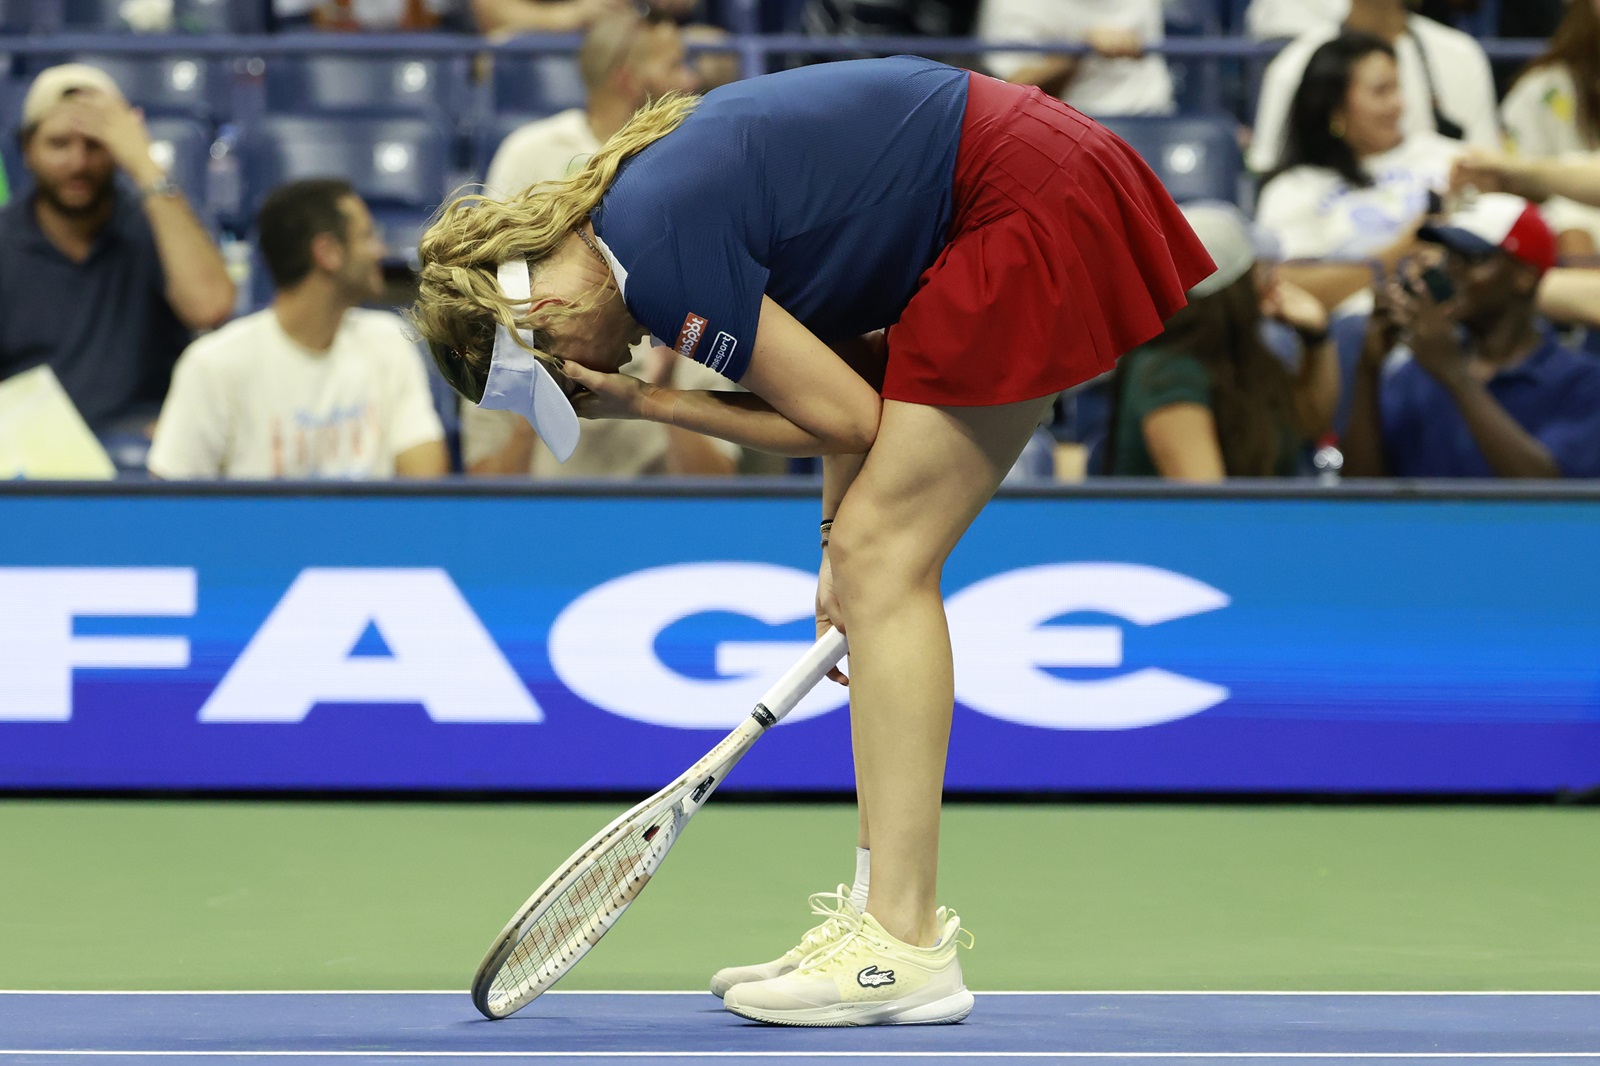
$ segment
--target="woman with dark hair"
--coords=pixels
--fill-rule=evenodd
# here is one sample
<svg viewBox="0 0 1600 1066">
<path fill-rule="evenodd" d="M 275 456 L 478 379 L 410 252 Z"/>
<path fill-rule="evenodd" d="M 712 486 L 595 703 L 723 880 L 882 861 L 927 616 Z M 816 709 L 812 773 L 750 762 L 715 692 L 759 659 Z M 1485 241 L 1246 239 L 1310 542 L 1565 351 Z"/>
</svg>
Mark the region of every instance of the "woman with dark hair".
<svg viewBox="0 0 1600 1066">
<path fill-rule="evenodd" d="M 1450 167 L 1464 145 L 1433 132 L 1401 133 L 1402 106 L 1394 48 L 1375 36 L 1346 32 L 1316 49 L 1292 103 L 1282 164 L 1264 180 L 1257 211 L 1258 225 L 1278 242 L 1287 277 L 1310 291 L 1330 308 L 1371 285 L 1369 263 L 1375 259 L 1391 270 L 1411 249 L 1415 232 L 1437 195 L 1447 187 Z M 1333 261 L 1310 265 L 1293 264 L 1296 259 Z"/>
<path fill-rule="evenodd" d="M 1264 286 L 1248 224 L 1232 205 L 1194 204 L 1182 210 L 1217 264 L 1217 272 L 1189 290 L 1190 304 L 1169 319 L 1161 336 L 1125 356 L 1114 375 L 1112 413 L 1102 468 L 1113 476 L 1159 476 L 1176 480 L 1212 482 L 1228 477 L 1294 476 L 1305 446 L 1328 428 L 1339 397 L 1339 364 L 1327 335 L 1327 314 L 1318 301 L 1306 291 L 1275 277 Z M 1267 316 L 1287 324 L 1299 335 L 1303 350 L 1299 371 L 1292 373 L 1262 339 L 1262 322 Z"/>
<path fill-rule="evenodd" d="M 1533 60 L 1508 92 L 1501 108 L 1512 152 L 1520 156 L 1542 158 L 1600 156 L 1600 0 L 1572 0 L 1545 53 Z M 1543 214 L 1557 233 L 1560 251 L 1567 255 L 1593 255 L 1600 240 L 1600 210 L 1560 198 L 1544 203 Z"/>
</svg>

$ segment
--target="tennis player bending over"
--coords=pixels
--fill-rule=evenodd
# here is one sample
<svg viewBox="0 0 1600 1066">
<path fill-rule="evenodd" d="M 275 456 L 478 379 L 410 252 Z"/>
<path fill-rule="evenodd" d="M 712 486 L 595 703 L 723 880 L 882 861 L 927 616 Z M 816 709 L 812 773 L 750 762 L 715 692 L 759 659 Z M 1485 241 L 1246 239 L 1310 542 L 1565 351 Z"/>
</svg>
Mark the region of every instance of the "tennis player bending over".
<svg viewBox="0 0 1600 1066">
<path fill-rule="evenodd" d="M 961 921 L 935 901 L 941 795 L 953 701 L 952 658 L 939 584 L 945 558 L 993 493 L 1056 393 L 1109 369 L 1120 354 L 1152 338 L 1213 264 L 1154 175 L 1128 147 L 1078 112 L 1038 92 L 914 57 L 818 64 L 733 84 L 697 100 L 673 96 L 643 110 L 575 175 L 502 202 L 468 195 L 447 206 L 421 242 L 421 287 L 415 316 L 445 377 L 471 401 L 523 412 L 558 456 L 576 441 L 576 417 L 641 418 L 676 425 L 773 453 L 825 456 L 817 622 L 848 633 L 852 729 L 860 819 L 857 886 L 814 904 L 828 918 L 779 961 L 720 972 L 712 984 L 733 1013 L 766 1022 L 809 1025 L 958 1022 L 972 1007 L 956 956 Z M 646 332 L 742 384 L 747 394 L 657 388 L 616 372 Z"/>
</svg>

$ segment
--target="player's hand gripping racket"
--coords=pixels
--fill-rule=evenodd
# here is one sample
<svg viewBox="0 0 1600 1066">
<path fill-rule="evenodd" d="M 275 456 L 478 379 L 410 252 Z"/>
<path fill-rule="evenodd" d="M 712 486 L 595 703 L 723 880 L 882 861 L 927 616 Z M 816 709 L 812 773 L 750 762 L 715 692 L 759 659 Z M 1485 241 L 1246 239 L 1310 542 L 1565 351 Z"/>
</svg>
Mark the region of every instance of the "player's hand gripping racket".
<svg viewBox="0 0 1600 1066">
<path fill-rule="evenodd" d="M 497 937 L 477 970 L 472 988 L 473 1003 L 488 1019 L 504 1018 L 521 1009 L 562 978 L 615 923 L 648 882 L 687 823 L 735 765 L 768 728 L 776 724 L 841 660 L 847 648 L 843 633 L 830 629 L 759 701 L 749 717 L 674 782 L 618 817 L 577 850 L 523 905 Z"/>
</svg>

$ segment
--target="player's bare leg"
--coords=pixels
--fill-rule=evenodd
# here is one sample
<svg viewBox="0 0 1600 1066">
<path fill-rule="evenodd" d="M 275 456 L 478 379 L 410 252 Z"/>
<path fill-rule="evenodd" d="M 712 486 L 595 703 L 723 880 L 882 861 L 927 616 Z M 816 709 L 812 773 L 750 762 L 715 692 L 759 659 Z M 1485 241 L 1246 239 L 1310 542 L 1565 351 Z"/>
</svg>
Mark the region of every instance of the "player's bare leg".
<svg viewBox="0 0 1600 1066">
<path fill-rule="evenodd" d="M 994 407 L 940 408 L 886 401 L 877 440 L 836 514 L 829 551 L 843 625 L 849 638 L 851 710 L 860 804 L 870 814 L 872 873 L 868 910 L 891 935 L 911 945 L 929 946 L 937 936 L 935 901 L 940 803 L 953 702 L 951 651 L 940 589 L 941 570 L 950 551 L 991 496 L 1031 435 L 1047 399 Z"/>
</svg>

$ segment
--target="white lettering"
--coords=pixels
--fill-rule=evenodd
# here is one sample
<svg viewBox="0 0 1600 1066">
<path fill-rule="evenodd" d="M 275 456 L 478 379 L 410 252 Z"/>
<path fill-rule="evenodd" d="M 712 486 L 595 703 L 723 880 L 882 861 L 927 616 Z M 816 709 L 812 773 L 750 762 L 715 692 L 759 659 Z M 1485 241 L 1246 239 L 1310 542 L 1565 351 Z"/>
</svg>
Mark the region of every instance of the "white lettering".
<svg viewBox="0 0 1600 1066">
<path fill-rule="evenodd" d="M 6 568 L 0 569 L 0 721 L 68 722 L 71 718 L 73 669 L 184 669 L 190 663 L 188 638 L 179 636 L 73 635 L 73 619 L 85 616 L 138 616 L 187 617 L 196 611 L 196 574 L 189 568 Z"/>
<path fill-rule="evenodd" d="M 301 722 L 316 703 L 419 703 L 435 721 L 461 723 L 537 723 L 545 717 L 447 573 L 441 569 L 311 569 L 302 570 L 199 713 L 202 722 Z M 351 656 L 351 652 L 369 625 L 375 628 L 392 654 L 385 656 Z"/>
<path fill-rule="evenodd" d="M 1122 632 L 1117 627 L 1043 625 L 1055 616 L 1084 611 L 1113 615 L 1145 627 L 1225 607 L 1231 600 L 1218 590 L 1180 574 L 1138 564 L 1074 563 L 1032 567 L 1008 572 L 980 581 L 949 598 L 947 608 L 955 654 L 956 699 L 974 710 L 1006 721 L 1043 728 L 1109 730 L 1149 726 L 1196 714 L 1227 699 L 1227 688 L 1150 667 L 1114 678 L 1076 681 L 1053 677 L 1042 668 L 1081 667 L 1115 668 L 1122 664 Z"/>
<path fill-rule="evenodd" d="M 746 716 L 765 690 L 809 648 L 811 641 L 723 642 L 714 649 L 714 680 L 686 677 L 663 664 L 654 647 L 659 634 L 673 623 L 699 613 L 719 611 L 744 615 L 773 626 L 811 617 L 817 577 L 794 568 L 761 563 L 719 562 L 667 566 L 625 574 L 582 595 L 558 616 L 549 636 L 549 656 L 555 672 L 572 692 L 601 709 L 637 721 L 677 728 L 729 729 Z M 784 721 L 795 721 L 831 711 L 847 703 L 847 690 L 826 681 L 815 688 Z"/>
</svg>

